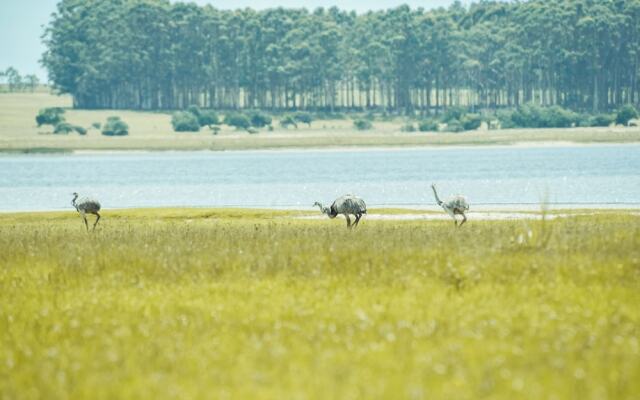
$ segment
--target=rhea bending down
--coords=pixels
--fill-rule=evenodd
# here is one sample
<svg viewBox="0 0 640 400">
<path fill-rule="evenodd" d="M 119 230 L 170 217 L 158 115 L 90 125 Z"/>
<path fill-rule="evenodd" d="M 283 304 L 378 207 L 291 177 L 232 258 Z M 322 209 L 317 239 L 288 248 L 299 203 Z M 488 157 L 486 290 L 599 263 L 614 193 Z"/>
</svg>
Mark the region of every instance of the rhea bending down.
<svg viewBox="0 0 640 400">
<path fill-rule="evenodd" d="M 458 227 L 458 220 L 456 219 L 456 215 L 461 215 L 463 218 L 459 226 L 462 226 L 467 220 L 465 212 L 469 210 L 469 205 L 467 200 L 465 196 L 460 195 L 456 195 L 451 197 L 445 202 L 441 201 L 438 195 L 434 184 L 432 184 L 431 187 L 434 193 L 437 204 L 443 208 L 454 220 L 454 224 Z"/>
<path fill-rule="evenodd" d="M 94 230 L 100 219 L 101 218 L 99 212 L 101 208 L 99 201 L 89 198 L 83 198 L 76 202 L 78 198 L 78 193 L 73 193 L 74 198 L 71 203 L 79 213 L 83 220 L 88 232 L 88 224 L 86 214 L 93 214 L 97 216 L 96 220 L 93 225 L 92 229 Z"/>
<path fill-rule="evenodd" d="M 332 219 L 336 217 L 340 214 L 344 215 L 346 219 L 348 228 L 356 227 L 358 224 L 362 216 L 367 213 L 366 204 L 362 199 L 354 195 L 349 194 L 342 196 L 335 200 L 330 207 L 324 207 L 321 203 L 317 202 L 314 203 L 314 207 L 317 206 L 320 208 L 321 212 L 327 215 Z M 355 220 L 353 224 L 351 222 L 350 215 L 355 215 Z"/>
</svg>

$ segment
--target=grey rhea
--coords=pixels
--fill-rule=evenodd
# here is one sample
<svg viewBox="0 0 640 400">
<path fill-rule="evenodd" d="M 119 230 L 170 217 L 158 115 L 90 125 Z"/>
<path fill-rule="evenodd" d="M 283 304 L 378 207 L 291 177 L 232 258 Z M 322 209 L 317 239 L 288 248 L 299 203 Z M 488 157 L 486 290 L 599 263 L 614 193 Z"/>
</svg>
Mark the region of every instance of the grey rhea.
<svg viewBox="0 0 640 400">
<path fill-rule="evenodd" d="M 347 194 L 340 197 L 334 201 L 330 207 L 324 207 L 321 203 L 317 202 L 314 203 L 314 207 L 316 206 L 320 207 L 321 212 L 327 215 L 332 219 L 336 217 L 340 214 L 344 215 L 346 219 L 348 228 L 357 227 L 362 215 L 367 213 L 366 205 L 363 199 L 351 194 Z M 353 224 L 351 222 L 350 215 L 355 215 L 355 220 Z"/>
<path fill-rule="evenodd" d="M 434 184 L 432 184 L 431 187 L 434 193 L 437 204 L 443 208 L 454 220 L 454 224 L 458 227 L 458 222 L 455 216 L 458 215 L 462 215 L 463 218 L 459 226 L 462 226 L 467 220 L 465 212 L 469 210 L 469 204 L 465 196 L 459 195 L 455 195 L 451 197 L 445 202 L 441 201 L 438 195 Z"/>
<path fill-rule="evenodd" d="M 101 208 L 99 201 L 86 197 L 82 198 L 78 201 L 76 201 L 78 198 L 78 193 L 73 193 L 74 198 L 71 203 L 80 214 L 84 221 L 87 230 L 88 232 L 88 224 L 86 214 L 93 214 L 97 217 L 95 222 L 92 227 L 93 231 L 101 218 L 99 212 Z"/>
</svg>

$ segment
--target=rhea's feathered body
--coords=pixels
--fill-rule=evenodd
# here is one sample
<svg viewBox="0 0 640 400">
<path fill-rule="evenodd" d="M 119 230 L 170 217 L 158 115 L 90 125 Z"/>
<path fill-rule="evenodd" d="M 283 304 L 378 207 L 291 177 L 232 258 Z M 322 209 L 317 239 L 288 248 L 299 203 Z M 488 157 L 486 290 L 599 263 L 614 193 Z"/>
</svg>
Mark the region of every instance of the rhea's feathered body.
<svg viewBox="0 0 640 400">
<path fill-rule="evenodd" d="M 431 187 L 433 191 L 437 204 L 443 208 L 454 220 L 454 224 L 458 227 L 458 222 L 455 215 L 462 215 L 463 219 L 460 224 L 461 227 L 467 220 L 465 213 L 469 210 L 469 205 L 468 201 L 465 196 L 459 195 L 455 195 L 451 197 L 445 201 L 440 200 L 438 195 L 434 184 L 432 184 Z"/>
<path fill-rule="evenodd" d="M 71 202 L 74 207 L 80 214 L 84 221 L 87 230 L 88 232 L 88 224 L 86 214 L 92 214 L 97 216 L 96 220 L 93 226 L 94 230 L 100 219 L 100 215 L 99 212 L 101 208 L 101 204 L 98 200 L 87 197 L 84 197 L 78 200 L 78 193 L 73 193 L 74 197 Z"/>
<path fill-rule="evenodd" d="M 319 207 L 322 213 L 326 214 L 330 218 L 334 218 L 340 214 L 344 215 L 347 221 L 347 227 L 349 228 L 357 226 L 362 216 L 367 213 L 366 205 L 363 199 L 351 194 L 347 194 L 340 197 L 334 201 L 330 207 L 323 206 L 320 202 L 315 202 L 314 205 Z M 355 215 L 355 220 L 353 226 L 351 223 L 350 215 Z"/>
</svg>

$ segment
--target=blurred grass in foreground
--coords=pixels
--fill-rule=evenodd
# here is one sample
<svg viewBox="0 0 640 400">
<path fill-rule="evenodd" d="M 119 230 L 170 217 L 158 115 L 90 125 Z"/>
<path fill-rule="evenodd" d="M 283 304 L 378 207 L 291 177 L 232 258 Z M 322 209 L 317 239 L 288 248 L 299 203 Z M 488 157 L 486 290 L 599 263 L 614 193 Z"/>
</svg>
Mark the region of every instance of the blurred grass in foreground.
<svg viewBox="0 0 640 400">
<path fill-rule="evenodd" d="M 640 391 L 640 217 L 624 212 L 611 212 L 545 221 L 473 221 L 456 231 L 449 221 L 364 221 L 356 231 L 346 231 L 343 221 L 293 219 L 290 212 L 250 210 L 156 210 L 105 211 L 96 233 L 86 234 L 79 218 L 72 213 L 0 214 L 0 399 L 310 398 L 469 399 L 481 398 L 570 399 L 633 399 Z"/>
</svg>

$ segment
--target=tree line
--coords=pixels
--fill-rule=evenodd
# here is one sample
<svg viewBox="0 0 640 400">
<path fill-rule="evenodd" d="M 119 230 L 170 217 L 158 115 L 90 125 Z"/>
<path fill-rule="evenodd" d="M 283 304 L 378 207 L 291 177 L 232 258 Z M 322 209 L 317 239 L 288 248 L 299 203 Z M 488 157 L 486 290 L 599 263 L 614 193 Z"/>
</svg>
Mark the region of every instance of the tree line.
<svg viewBox="0 0 640 400">
<path fill-rule="evenodd" d="M 42 38 L 48 49 L 41 59 L 56 90 L 73 95 L 75 108 L 184 109 L 190 105 L 219 109 L 287 109 L 316 110 L 383 109 L 393 112 L 438 112 L 454 105 L 475 109 L 514 107 L 529 103 L 544 106 L 557 105 L 575 110 L 598 112 L 640 102 L 640 0 L 535 0 L 519 2 L 480 1 L 464 8 L 460 3 L 429 11 L 402 6 L 394 9 L 357 14 L 334 8 L 312 10 L 279 8 L 257 11 L 248 8 L 231 11 L 164 0 L 61 0 Z"/>
<path fill-rule="evenodd" d="M 0 70 L 0 83 L 10 92 L 30 91 L 34 92 L 40 82 L 38 77 L 35 74 L 21 75 L 17 69 L 13 67 L 9 67 L 3 71 Z"/>
</svg>

